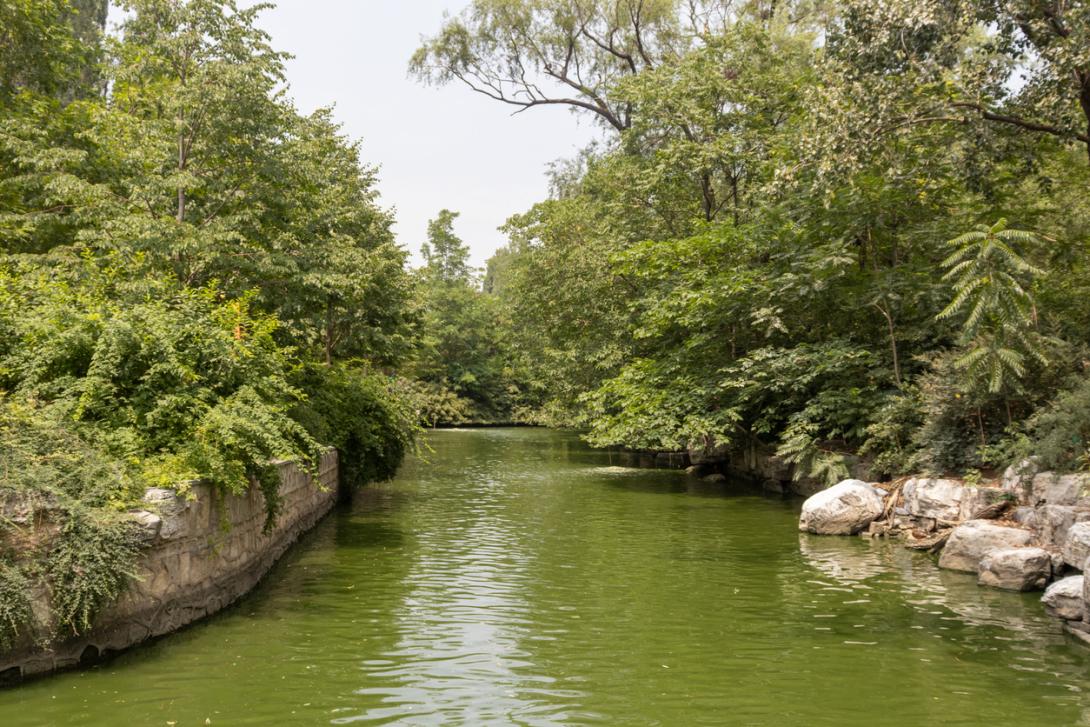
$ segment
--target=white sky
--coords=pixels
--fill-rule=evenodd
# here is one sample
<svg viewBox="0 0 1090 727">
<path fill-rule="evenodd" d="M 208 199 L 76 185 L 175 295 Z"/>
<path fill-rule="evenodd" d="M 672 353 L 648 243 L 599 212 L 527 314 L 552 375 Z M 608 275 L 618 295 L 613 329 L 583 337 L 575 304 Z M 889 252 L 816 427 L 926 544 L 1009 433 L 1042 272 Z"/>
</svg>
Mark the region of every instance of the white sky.
<svg viewBox="0 0 1090 727">
<path fill-rule="evenodd" d="M 272 36 L 273 47 L 296 56 L 287 66 L 291 93 L 301 112 L 308 113 L 321 106 L 335 105 L 335 115 L 349 137 L 362 140 L 363 160 L 380 165 L 380 188 L 383 206 L 396 207 L 398 240 L 418 258 L 428 220 L 444 207 L 461 212 L 455 231 L 471 246 L 473 265 L 480 266 L 506 239 L 497 229 L 512 214 L 523 211 L 547 195 L 546 167 L 551 160 L 570 156 L 597 134 L 589 119 L 578 119 L 564 108 L 536 108 L 512 117 L 512 108 L 483 97 L 458 84 L 439 88 L 424 86 L 407 76 L 408 60 L 423 36 L 437 31 L 445 10 L 456 14 L 469 0 L 280 0 L 276 9 L 265 12 L 261 25 Z"/>
</svg>

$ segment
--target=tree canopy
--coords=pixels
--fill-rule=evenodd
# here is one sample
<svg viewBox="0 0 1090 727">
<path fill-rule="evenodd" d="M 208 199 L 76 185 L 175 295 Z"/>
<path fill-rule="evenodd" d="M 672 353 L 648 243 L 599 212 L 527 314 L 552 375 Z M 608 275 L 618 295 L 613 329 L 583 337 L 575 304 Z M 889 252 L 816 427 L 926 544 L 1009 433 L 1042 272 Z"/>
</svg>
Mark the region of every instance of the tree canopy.
<svg viewBox="0 0 1090 727">
<path fill-rule="evenodd" d="M 596 444 L 673 449 L 717 443 L 776 450 L 803 475 L 841 476 L 846 458 L 864 456 L 889 475 L 918 468 L 941 472 L 1000 466 L 1033 444 L 1051 408 L 1076 399 L 1054 393 L 1085 382 L 1086 314 L 1078 299 L 1086 290 L 1089 211 L 1082 194 L 1087 181 L 1090 6 L 1085 3 L 911 2 L 557 2 L 477 0 L 424 41 L 410 68 L 426 82 L 459 82 L 518 111 L 561 104 L 602 124 L 603 140 L 556 170 L 551 197 L 509 220 L 510 244 L 489 264 L 489 284 L 509 313 L 511 350 L 541 388 L 538 419 L 586 427 Z M 1087 445 L 1073 432 L 1076 451 Z"/>
</svg>

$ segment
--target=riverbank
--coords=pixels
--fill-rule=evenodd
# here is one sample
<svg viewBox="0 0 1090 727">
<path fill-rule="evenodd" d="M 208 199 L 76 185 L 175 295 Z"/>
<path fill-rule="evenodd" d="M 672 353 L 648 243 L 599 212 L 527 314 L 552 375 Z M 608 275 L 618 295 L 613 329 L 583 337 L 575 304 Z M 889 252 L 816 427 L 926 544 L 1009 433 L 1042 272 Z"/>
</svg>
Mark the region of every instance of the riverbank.
<svg viewBox="0 0 1090 727">
<path fill-rule="evenodd" d="M 338 498 L 339 467 L 336 449 L 322 454 L 316 478 L 291 462 L 278 465 L 280 505 L 276 520 L 268 528 L 266 502 L 260 488 L 252 487 L 243 495 L 220 495 L 210 486 L 195 484 L 186 493 L 154 487 L 145 493 L 145 509 L 131 514 L 139 526 L 142 547 L 132 580 L 120 598 L 95 618 L 92 630 L 74 637 L 56 636 L 49 584 L 43 581 L 31 585 L 32 622 L 24 626 L 14 647 L 0 654 L 0 683 L 10 683 L 64 669 L 90 665 L 108 655 L 174 631 L 225 608 L 252 589 L 299 536 L 309 530 L 331 510 Z M 47 543 L 56 533 L 48 511 L 25 502 L 5 501 L 3 517 L 22 521 L 23 538 Z"/>
<path fill-rule="evenodd" d="M 846 461 L 853 477 L 830 488 L 812 478 L 797 478 L 791 465 L 772 453 L 755 446 L 739 449 L 720 447 L 693 448 L 684 453 L 648 455 L 634 461 L 639 466 L 673 467 L 662 458 L 683 456 L 690 475 L 713 483 L 741 478 L 769 493 L 805 496 L 798 529 L 817 535 L 856 535 L 868 538 L 890 538 L 904 542 L 904 547 L 938 557 L 938 568 L 973 574 L 980 586 L 1019 592 L 1045 591 L 1041 599 L 1050 613 L 1062 621 L 1066 632 L 1090 646 L 1090 584 L 1082 575 L 1090 566 L 1090 474 L 1061 474 L 1041 471 L 1033 458 L 1009 467 L 997 481 L 979 481 L 918 476 L 876 483 L 866 460 L 854 456 Z"/>
<path fill-rule="evenodd" d="M 997 483 L 970 483 L 959 479 L 916 477 L 876 485 L 857 480 L 846 480 L 809 498 L 803 505 L 798 529 L 818 535 L 858 535 L 871 538 L 900 538 L 907 548 L 938 555 L 939 568 L 973 574 L 980 586 L 1019 592 L 1045 591 L 1042 599 L 1051 613 L 1062 620 L 1067 632 L 1090 645 L 1090 595 L 1083 574 L 1090 565 L 1090 475 L 1040 472 L 1032 459 L 1008 468 Z"/>
</svg>

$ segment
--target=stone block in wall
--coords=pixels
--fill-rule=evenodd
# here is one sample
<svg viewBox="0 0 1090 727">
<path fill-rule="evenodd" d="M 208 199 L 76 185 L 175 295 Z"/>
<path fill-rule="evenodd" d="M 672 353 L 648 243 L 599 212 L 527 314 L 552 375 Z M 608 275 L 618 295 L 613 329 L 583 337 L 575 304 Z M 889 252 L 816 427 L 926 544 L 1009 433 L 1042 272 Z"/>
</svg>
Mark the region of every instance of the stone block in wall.
<svg viewBox="0 0 1090 727">
<path fill-rule="evenodd" d="M 170 540 L 186 536 L 189 532 L 191 524 L 190 511 L 190 503 L 186 500 L 185 496 L 174 490 L 165 488 L 150 488 L 145 493 L 144 500 L 148 505 L 150 510 L 158 514 L 161 519 L 159 537 L 165 540 Z"/>
<path fill-rule="evenodd" d="M 57 505 L 56 497 L 48 493 L 30 492 L 5 489 L 0 489 L 0 520 L 17 525 L 27 525 L 32 523 L 37 513 L 54 509 Z"/>
<path fill-rule="evenodd" d="M 713 441 L 702 444 L 699 443 L 690 445 L 688 452 L 689 459 L 692 465 L 710 465 L 726 463 L 729 456 L 728 446 L 724 444 L 718 444 Z"/>
<path fill-rule="evenodd" d="M 140 535 L 140 541 L 143 547 L 150 547 L 159 539 L 162 527 L 162 518 L 156 513 L 145 510 L 141 510 L 132 513 L 132 520 L 138 524 Z"/>
<path fill-rule="evenodd" d="M 251 589 L 294 541 L 333 507 L 337 498 L 338 477 L 336 451 L 329 451 L 322 457 L 318 482 L 294 465 L 280 465 L 283 513 L 269 532 L 265 532 L 264 499 L 256 488 L 242 495 L 219 497 L 206 486 L 189 484 L 187 497 L 168 489 L 155 488 L 146 492 L 145 509 L 132 514 L 146 531 L 149 543 L 135 567 L 138 575 L 118 601 L 99 616 L 91 633 L 46 646 L 32 640 L 0 655 L 0 673 L 14 671 L 25 677 L 78 664 L 86 649 L 98 655 L 120 650 L 152 637 L 166 634 L 227 606 Z M 37 589 L 31 603 L 38 623 L 51 623 L 49 592 L 43 587 Z"/>
</svg>

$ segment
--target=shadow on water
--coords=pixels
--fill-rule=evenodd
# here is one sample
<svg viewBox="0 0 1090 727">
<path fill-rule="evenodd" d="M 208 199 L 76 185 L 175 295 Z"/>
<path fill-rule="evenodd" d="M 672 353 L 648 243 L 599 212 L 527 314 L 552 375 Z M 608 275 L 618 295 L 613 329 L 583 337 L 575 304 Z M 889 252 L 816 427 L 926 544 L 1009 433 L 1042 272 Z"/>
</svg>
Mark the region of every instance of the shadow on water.
<svg viewBox="0 0 1090 727">
<path fill-rule="evenodd" d="M 598 467 L 589 471 L 596 482 L 610 489 L 631 492 L 671 495 L 683 494 L 693 497 L 716 499 L 743 497 L 759 497 L 774 501 L 781 501 L 786 499 L 778 494 L 769 493 L 747 481 L 739 480 L 713 481 L 691 476 L 682 471 L 670 470 L 651 470 L 615 467 Z"/>
<path fill-rule="evenodd" d="M 380 522 L 358 520 L 349 516 L 340 516 L 337 521 L 334 530 L 334 547 L 340 550 L 363 551 L 373 549 L 390 549 L 402 546 L 405 540 L 405 536 L 401 528 Z"/>
</svg>

